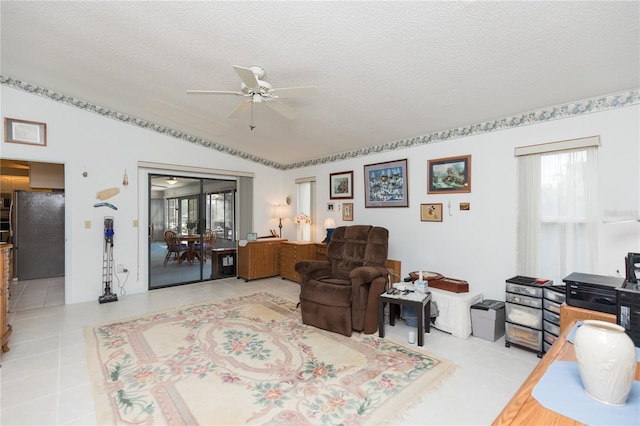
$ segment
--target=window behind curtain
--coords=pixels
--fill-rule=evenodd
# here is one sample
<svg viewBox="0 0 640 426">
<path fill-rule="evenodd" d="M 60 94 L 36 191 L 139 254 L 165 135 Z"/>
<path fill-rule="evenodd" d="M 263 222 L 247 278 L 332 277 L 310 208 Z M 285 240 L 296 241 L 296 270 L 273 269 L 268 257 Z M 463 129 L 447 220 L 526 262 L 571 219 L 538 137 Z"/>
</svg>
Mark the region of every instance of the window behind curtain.
<svg viewBox="0 0 640 426">
<path fill-rule="evenodd" d="M 314 225 L 317 220 L 315 214 L 315 178 L 306 178 L 296 180 L 297 194 L 297 210 L 295 214 L 303 213 L 311 217 L 311 224 L 297 224 L 297 239 L 303 241 L 313 241 L 314 237 Z"/>
<path fill-rule="evenodd" d="M 597 147 L 586 147 L 577 149 L 523 155 L 518 158 L 519 192 L 518 235 L 518 270 L 520 274 L 550 279 L 557 283 L 561 283 L 563 278 L 573 272 L 594 273 L 597 267 L 597 237 L 596 233 L 597 205 Z"/>
</svg>

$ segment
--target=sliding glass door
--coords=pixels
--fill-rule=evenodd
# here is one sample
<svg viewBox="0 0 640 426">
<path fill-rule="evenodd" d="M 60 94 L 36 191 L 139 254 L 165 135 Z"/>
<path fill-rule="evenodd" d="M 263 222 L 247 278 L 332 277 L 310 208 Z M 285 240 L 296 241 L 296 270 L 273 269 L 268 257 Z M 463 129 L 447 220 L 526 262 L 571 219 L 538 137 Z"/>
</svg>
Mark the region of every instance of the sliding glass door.
<svg viewBox="0 0 640 426">
<path fill-rule="evenodd" d="M 149 175 L 149 182 L 149 224 L 149 289 L 206 281 L 211 279 L 212 268 L 211 249 L 235 247 L 236 226 L 235 222 L 237 193 L 235 180 L 197 178 L 165 175 Z"/>
</svg>

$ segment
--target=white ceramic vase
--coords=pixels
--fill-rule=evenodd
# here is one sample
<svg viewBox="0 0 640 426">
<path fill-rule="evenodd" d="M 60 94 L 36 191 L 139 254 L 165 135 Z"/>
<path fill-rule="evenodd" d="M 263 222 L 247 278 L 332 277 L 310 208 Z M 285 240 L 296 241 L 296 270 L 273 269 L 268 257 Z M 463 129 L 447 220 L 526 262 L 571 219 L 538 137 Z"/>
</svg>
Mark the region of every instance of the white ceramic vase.
<svg viewBox="0 0 640 426">
<path fill-rule="evenodd" d="M 637 361 L 635 347 L 631 339 L 625 332 L 624 328 L 618 325 L 598 320 L 584 320 L 582 325 L 575 331 L 574 346 L 581 380 L 587 394 L 598 401 L 608 404 L 620 406 L 625 404 L 629 395 L 634 380 Z"/>
</svg>

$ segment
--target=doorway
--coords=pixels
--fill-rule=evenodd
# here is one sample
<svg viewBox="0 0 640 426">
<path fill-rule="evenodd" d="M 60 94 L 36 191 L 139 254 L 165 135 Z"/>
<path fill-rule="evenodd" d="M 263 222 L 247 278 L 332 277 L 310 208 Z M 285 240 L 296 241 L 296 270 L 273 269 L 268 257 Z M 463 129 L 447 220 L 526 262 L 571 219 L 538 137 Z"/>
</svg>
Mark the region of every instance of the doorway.
<svg viewBox="0 0 640 426">
<path fill-rule="evenodd" d="M 10 272 L 11 290 L 8 306 L 10 312 L 65 304 L 65 201 L 64 164 L 35 162 L 24 160 L 0 159 L 0 185 L 1 189 L 0 220 L 0 242 L 13 244 Z"/>
<path fill-rule="evenodd" d="M 211 253 L 212 249 L 234 248 L 236 244 L 236 226 L 237 184 L 236 179 L 204 178 L 159 174 L 149 174 L 149 289 L 180 285 L 211 280 L 213 271 Z"/>
</svg>

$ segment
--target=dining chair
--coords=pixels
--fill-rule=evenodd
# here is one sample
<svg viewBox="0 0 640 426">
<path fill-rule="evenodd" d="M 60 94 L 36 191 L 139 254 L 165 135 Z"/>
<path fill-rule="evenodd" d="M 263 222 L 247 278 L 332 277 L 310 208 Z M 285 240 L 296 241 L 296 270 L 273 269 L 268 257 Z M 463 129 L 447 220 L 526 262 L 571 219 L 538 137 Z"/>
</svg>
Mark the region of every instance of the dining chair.
<svg viewBox="0 0 640 426">
<path fill-rule="evenodd" d="M 176 266 L 180 266 L 182 260 L 182 254 L 188 251 L 188 246 L 185 244 L 181 244 L 179 240 L 176 232 L 172 230 L 165 230 L 163 236 L 164 240 L 167 245 L 167 253 L 164 260 L 163 266 L 166 267 L 167 263 L 173 254 L 177 264 Z"/>
</svg>

